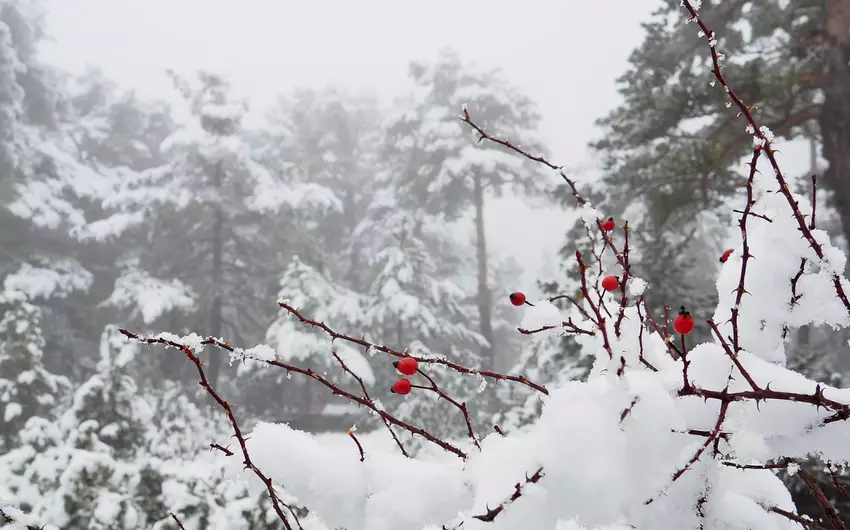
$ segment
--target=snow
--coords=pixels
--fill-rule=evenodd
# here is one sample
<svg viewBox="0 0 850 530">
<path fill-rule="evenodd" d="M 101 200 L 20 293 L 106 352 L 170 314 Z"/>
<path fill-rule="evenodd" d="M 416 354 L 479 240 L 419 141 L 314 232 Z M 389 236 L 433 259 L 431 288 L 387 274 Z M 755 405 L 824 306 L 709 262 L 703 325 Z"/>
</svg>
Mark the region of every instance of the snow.
<svg viewBox="0 0 850 530">
<path fill-rule="evenodd" d="M 311 509 L 304 530 L 344 527 L 349 530 L 510 530 L 521 528 L 568 530 L 732 529 L 791 530 L 799 526 L 771 510 L 796 511 L 789 492 L 775 472 L 733 467 L 812 456 L 837 465 L 850 464 L 850 422 L 829 420 L 850 403 L 850 391 L 819 383 L 787 368 L 785 330 L 811 325 L 850 329 L 848 310 L 836 295 L 836 282 L 850 293 L 850 283 L 843 276 L 847 258 L 823 230 L 811 230 L 822 257 L 799 234 L 798 220 L 762 157 L 752 207 L 761 216 L 747 218 L 747 254 L 742 243 L 721 267 L 716 283 L 718 301 L 712 319 L 720 332 L 702 344 L 675 337 L 687 356 L 671 356 L 666 339 L 650 329 L 637 305 L 648 288 L 646 280 L 629 277 L 626 307 L 615 293 L 603 297 L 593 286 L 579 298 L 579 306 L 562 310 L 544 299 L 522 308 L 522 329 L 552 328 L 529 339 L 516 372 L 532 377 L 550 370 L 545 392 L 528 392 L 506 416 L 525 414 L 531 423 L 480 439 L 480 449 L 464 435 L 445 440 L 464 454 L 453 454 L 409 431 L 401 437 L 423 442 L 412 458 L 402 455 L 385 429 L 355 431 L 365 457 L 347 434 L 310 435 L 282 423 L 258 423 L 243 437 L 252 459 L 286 498 Z M 193 514 L 185 521 L 199 527 L 204 508 L 217 528 L 242 529 L 265 487 L 245 464 L 236 442 L 199 419 L 201 411 L 171 394 L 142 397 L 131 374 L 143 351 L 111 324 L 104 328 L 94 375 L 74 388 L 70 408 L 56 411 L 57 418 L 31 417 L 20 431 L 20 445 L 0 456 L 2 509 L 21 524 L 70 523 L 64 498 L 85 487 L 91 526 L 141 526 L 142 469 L 154 469 L 171 510 Z M 389 235 L 366 256 L 376 272 L 367 294 L 348 290 L 296 256 L 281 274 L 280 302 L 300 309 L 282 309 L 266 331 L 267 344 L 233 348 L 230 361 L 240 361 L 239 376 L 266 376 L 268 363 L 304 363 L 319 373 L 336 365 L 333 353 L 366 385 L 383 384 L 369 360 L 388 362 L 379 348 L 361 349 L 324 326 L 357 336 L 364 327 L 404 328 L 415 339 L 399 340 L 424 361 L 455 357 L 430 351 L 424 340 L 439 335 L 474 361 L 474 345 L 482 343 L 461 303 L 468 295 L 430 256 L 429 243 L 446 244 L 449 225 L 443 219 L 402 214 L 391 196 L 357 230 Z M 59 176 L 52 180 L 29 179 L 10 211 L 48 228 L 67 228 L 73 237 L 103 241 L 139 227 L 161 207 L 222 204 L 224 194 L 196 183 L 197 158 L 224 166 L 248 191 L 240 212 L 276 213 L 283 208 L 341 212 L 343 205 L 333 189 L 266 171 L 241 137 L 210 134 L 197 119 L 164 141 L 161 149 L 172 158 L 164 166 L 124 176 L 114 190 L 106 174 L 80 168 L 58 140 L 31 135 L 21 140 L 58 163 Z M 5 278 L 1 302 L 20 306 L 2 319 L 5 333 L 23 335 L 21 357 L 33 362 L 41 359 L 40 311 L 31 301 L 90 289 L 94 277 L 75 261 L 29 262 Z M 444 105 L 399 118 L 427 138 L 423 151 L 451 151 L 449 163 L 430 176 L 429 190 L 438 193 L 469 169 L 508 174 L 521 170 L 521 160 L 502 151 L 458 143 L 469 132 Z M 106 305 L 131 311 L 149 325 L 171 310 L 195 311 L 197 298 L 190 287 L 173 278 L 159 278 L 129 258 Z M 376 410 L 417 427 L 431 415 L 443 422 L 445 402 L 434 392 L 372 400 Z M 569 380 L 573 366 L 559 366 L 561 349 L 551 346 L 570 325 L 582 330 L 573 342 L 594 364 L 586 381 Z M 39 367 L 27 367 L 1 383 L 5 423 L 21 418 L 25 402 L 9 390 L 38 382 L 43 375 Z M 444 365 L 423 363 L 423 370 L 439 375 L 441 388 L 475 396 L 459 379 L 483 392 L 488 380 L 474 369 L 465 380 Z M 484 83 L 463 85 L 452 97 L 475 104 L 488 99 L 508 106 L 511 100 Z M 240 103 L 197 102 L 196 115 L 237 122 L 246 110 Z M 109 215 L 91 224 L 66 196 L 100 198 Z M 215 338 L 164 332 L 153 337 L 183 344 L 199 357 Z M 599 243 L 596 222 L 608 216 L 586 203 L 578 211 L 594 242 Z M 236 457 L 191 452 L 211 439 L 232 442 Z M 325 413 L 338 416 L 362 410 L 342 400 L 322 406 Z M 423 224 L 421 234 L 389 240 L 407 222 Z M 760 126 L 756 146 L 774 146 L 773 132 Z M 148 428 L 153 421 L 184 426 L 183 434 Z M 138 445 L 130 458 L 120 457 L 122 434 Z M 9 53 L 8 28 L 0 24 L 0 54 Z M 13 119 L 21 102 L 13 98 L 0 112 Z M 36 519 L 2 503 L 32 505 Z M 89 410 L 114 398 L 120 410 Z M 497 506 L 502 510 L 491 523 L 479 517 Z M 812 211 L 805 197 L 796 197 L 799 213 Z M 39 395 L 34 402 L 52 404 L 52 395 Z M 330 151 L 321 155 L 327 164 L 338 160 Z M 605 263 L 608 273 L 621 273 L 615 263 Z M 792 281 L 800 298 L 792 301 Z M 768 396 L 753 402 L 752 393 Z"/>
<path fill-rule="evenodd" d="M 534 330 L 549 326 L 559 327 L 564 320 L 559 309 L 550 302 L 544 300 L 533 302 L 534 306 L 525 306 L 523 318 L 521 322 L 520 327 L 527 330 Z"/>
<path fill-rule="evenodd" d="M 114 290 L 104 304 L 123 309 L 132 309 L 140 314 L 143 320 L 147 325 L 153 322 L 159 317 L 172 310 L 192 310 L 195 306 L 195 296 L 190 287 L 175 279 L 170 281 L 158 279 L 151 276 L 146 272 L 130 266 L 116 281 Z"/>
<path fill-rule="evenodd" d="M 5 403 L 4 420 L 5 422 L 9 422 L 13 419 L 19 416 L 22 412 L 22 408 L 20 404 L 16 403 Z"/>
<path fill-rule="evenodd" d="M 62 298 L 76 291 L 86 292 L 93 282 L 93 275 L 74 260 L 63 259 L 54 261 L 44 266 L 36 267 L 28 263 L 22 264 L 16 272 L 9 274 L 4 278 L 3 285 L 5 290 L 24 292 L 30 299 L 58 297 Z"/>
<path fill-rule="evenodd" d="M 646 281 L 640 278 L 629 278 L 628 283 L 628 292 L 630 296 L 637 297 L 643 295 L 648 285 Z"/>
<path fill-rule="evenodd" d="M 532 424 L 503 436 L 494 433 L 482 439 L 480 452 L 463 439 L 451 440 L 469 455 L 466 461 L 440 449 L 427 450 L 415 459 L 404 458 L 391 444 L 379 443 L 379 431 L 361 437 L 367 457 L 363 463 L 353 456 L 349 440 L 313 436 L 280 424 L 259 424 L 250 436 L 249 449 L 260 466 L 291 495 L 313 508 L 327 526 L 345 525 L 351 529 L 418 529 L 463 523 L 463 529 L 564 528 L 583 530 L 594 528 L 754 528 L 774 530 L 798 528 L 796 524 L 769 509 L 773 507 L 795 512 L 790 494 L 775 473 L 737 469 L 723 463 L 754 464 L 815 455 L 838 464 L 850 462 L 850 429 L 846 421 L 824 422 L 834 411 L 793 400 L 735 400 L 721 407 L 721 399 L 699 395 L 704 391 L 751 392 L 750 382 L 739 372 L 741 364 L 759 388 L 811 396 L 819 389 L 825 399 L 850 403 L 850 391 L 818 383 L 786 368 L 782 328 L 818 323 L 840 328 L 850 327 L 848 312 L 835 295 L 832 275 L 844 266 L 845 258 L 824 233 L 814 231 L 825 257 L 820 260 L 804 238 L 797 237 L 797 221 L 772 178 L 756 179 L 754 211 L 773 220 L 748 219 L 749 257 L 744 296 L 738 306 L 736 293 L 744 254 L 740 246 L 722 266 L 717 283 L 719 302 L 713 318 L 727 344 L 735 334 L 730 317 L 736 306 L 740 349 L 734 360 L 719 340 L 687 345 L 688 387 L 683 391 L 684 364 L 672 358 L 661 336 L 648 330 L 633 302 L 625 308 L 620 335 L 613 331 L 613 316 L 600 324 L 588 320 L 596 295 L 580 299 L 585 312 L 572 308 L 563 312 L 545 300 L 525 308 L 521 327 L 531 329 L 554 325 L 553 335 L 562 334 L 561 323 L 569 320 L 594 334 L 574 336 L 583 353 L 596 359 L 587 382 L 563 381 L 548 385 L 541 414 Z M 515 486 L 540 468 L 544 476 L 534 484 L 522 484 L 522 495 L 489 523 L 473 518 L 511 497 Z M 713 432 L 723 409 L 722 437 L 716 455 L 710 440 L 687 431 Z M 800 302 L 791 305 L 790 279 L 796 275 L 803 257 L 809 262 L 798 282 Z M 630 295 L 638 297 L 648 288 L 645 281 L 630 277 Z M 582 217 L 594 228 L 601 214 L 586 206 Z M 692 507 L 707 492 L 701 515 Z M 801 212 L 810 211 L 806 200 L 798 197 Z M 403 481 L 405 495 L 399 496 L 395 479 Z M 386 405 L 388 414 L 405 405 Z M 619 296 L 604 303 L 619 304 Z"/>
<path fill-rule="evenodd" d="M 363 380 L 365 384 L 370 385 L 375 384 L 375 375 L 369 363 L 363 355 L 356 349 L 349 346 L 340 344 L 336 346 L 336 353 L 351 371 Z"/>
</svg>

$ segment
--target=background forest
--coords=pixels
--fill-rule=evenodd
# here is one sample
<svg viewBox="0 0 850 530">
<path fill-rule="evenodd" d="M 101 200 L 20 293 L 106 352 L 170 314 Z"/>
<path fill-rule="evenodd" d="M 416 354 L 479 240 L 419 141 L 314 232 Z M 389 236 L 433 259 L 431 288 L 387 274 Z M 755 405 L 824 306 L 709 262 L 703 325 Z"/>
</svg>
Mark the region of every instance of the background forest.
<svg viewBox="0 0 850 530">
<path fill-rule="evenodd" d="M 42 61 L 39 48 L 49 32 L 37 2 L 1 0 L 0 22 L 0 498 L 66 530 L 174 529 L 173 510 L 190 529 L 281 528 L 268 503 L 226 475 L 210 444 L 228 446 L 229 426 L 197 384 L 197 372 L 184 358 L 159 347 L 130 344 L 117 329 L 220 337 L 244 348 L 268 344 L 282 357 L 331 373 L 340 370 L 329 353 L 334 351 L 373 388 L 373 397 L 444 437 L 464 434 L 464 420 L 423 393 L 401 400 L 388 391 L 396 375 L 384 359 L 330 341 L 280 313 L 276 300 L 287 299 L 318 321 L 391 347 L 458 359 L 465 365 L 523 374 L 545 383 L 584 377 L 589 365 L 569 338 L 535 339 L 516 332 L 523 314 L 506 299 L 523 273 L 520 263 L 493 252 L 485 227 L 490 202 L 509 193 L 534 207 L 548 201 L 571 209 L 570 191 L 539 166 L 477 139 L 457 118 L 465 104 L 481 126 L 536 153 L 549 153 L 539 134 L 541 116 L 535 103 L 498 70 L 478 68 L 450 49 L 409 65 L 409 89 L 390 103 L 341 87 L 291 90 L 249 124 L 250 101 L 235 97 L 227 77 L 212 71 L 169 72 L 180 103 L 145 99 L 94 70 L 75 75 Z M 658 312 L 686 303 L 702 321 L 717 301 L 713 279 L 730 234 L 721 210 L 741 194 L 736 180 L 749 145 L 742 125 L 739 137 L 727 132 L 730 113 L 705 76 L 708 58 L 680 29 L 684 19 L 677 0 L 666 0 L 652 16 L 619 84 L 623 103 L 599 118 L 600 137 L 589 147 L 600 162 L 598 181 L 590 181 L 596 206 L 635 227 L 634 269 L 652 285 L 649 301 Z M 704 0 L 701 13 L 722 36 L 731 82 L 773 132 L 796 145 L 799 190 L 809 190 L 811 173 L 818 173 L 820 225 L 837 235 L 850 233 L 850 79 L 848 36 L 834 35 L 845 16 L 813 0 Z M 246 419 L 287 422 L 294 428 L 336 436 L 356 424 L 360 432 L 381 426 L 379 420 L 309 381 L 212 352 L 206 360 L 208 378 Z M 538 413 L 541 401 L 521 388 L 446 378 L 441 386 L 470 404 L 478 431 L 519 429 Z M 850 368 L 846 335 L 813 327 L 788 336 L 795 369 L 839 387 Z M 561 269 L 539 279 L 539 289 L 551 295 L 578 290 L 571 261 L 580 224 L 551 228 L 564 234 Z M 797 508 L 817 516 L 817 508 L 800 495 Z M 849 504 L 836 494 L 833 500 L 847 516 Z"/>
</svg>

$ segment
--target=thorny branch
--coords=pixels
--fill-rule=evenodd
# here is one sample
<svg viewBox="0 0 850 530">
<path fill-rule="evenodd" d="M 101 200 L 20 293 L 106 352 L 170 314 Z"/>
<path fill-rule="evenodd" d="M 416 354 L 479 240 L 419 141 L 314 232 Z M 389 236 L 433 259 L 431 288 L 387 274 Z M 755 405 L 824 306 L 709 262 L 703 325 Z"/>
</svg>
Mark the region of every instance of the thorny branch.
<svg viewBox="0 0 850 530">
<path fill-rule="evenodd" d="M 730 320 L 733 330 L 732 339 L 733 352 L 736 356 L 740 350 L 739 331 L 739 327 L 738 317 L 743 294 L 747 292 L 745 288 L 745 281 L 746 277 L 748 260 L 754 256 L 750 255 L 747 233 L 747 219 L 752 207 L 755 203 L 753 196 L 753 185 L 755 176 L 757 172 L 757 162 L 762 152 L 762 146 L 756 146 L 753 151 L 752 159 L 749 163 L 750 167 L 749 175 L 746 184 L 746 204 L 738 223 L 740 229 L 743 249 L 742 254 L 739 281 L 738 285 L 735 291 L 736 295 L 735 303 L 731 310 L 731 316 Z"/>
<path fill-rule="evenodd" d="M 349 392 L 328 380 L 324 375 L 320 374 L 309 368 L 303 368 L 277 360 L 253 359 L 260 362 L 313 378 L 331 391 L 332 395 L 344 397 L 361 405 L 371 410 L 390 423 L 404 429 L 413 434 L 418 435 L 465 460 L 468 456 L 464 451 L 423 429 L 410 424 L 391 415 L 382 409 L 378 408 L 370 399 Z M 157 343 L 182 349 L 187 346 L 161 337 L 142 337 L 122 329 L 121 332 L 127 336 L 144 343 L 153 344 Z M 199 343 L 203 345 L 213 345 L 238 355 L 242 353 L 231 345 L 213 337 L 209 337 Z M 246 355 L 242 354 L 246 358 L 250 358 Z"/>
<path fill-rule="evenodd" d="M 340 365 L 342 369 L 354 378 L 360 386 L 363 398 L 367 400 L 374 405 L 374 401 L 372 399 L 362 378 L 350 369 L 339 356 L 335 351 L 333 355 Z M 388 420 L 382 416 L 381 417 L 382 421 L 388 430 L 391 436 L 403 455 L 409 458 L 409 455 L 401 441 L 393 430 L 392 426 Z"/>
<path fill-rule="evenodd" d="M 711 445 L 719 436 L 722 425 L 725 420 L 729 405 L 729 401 L 722 401 L 717 421 L 714 428 L 699 449 L 695 453 L 685 466 L 676 471 L 673 475 L 669 485 L 675 482 L 689 469 L 697 462 L 707 447 Z M 647 505 L 653 503 L 654 497 L 643 503 Z"/>
<path fill-rule="evenodd" d="M 296 308 L 284 301 L 279 301 L 278 305 L 294 316 L 302 323 L 321 330 L 331 337 L 332 341 L 340 340 L 359 345 L 367 349 L 371 348 L 398 358 L 411 357 L 423 364 L 441 364 L 459 373 L 476 375 L 497 380 L 507 380 L 520 383 L 548 395 L 548 390 L 543 386 L 535 383 L 522 376 L 508 375 L 486 370 L 471 369 L 443 358 L 424 358 L 397 351 L 384 345 L 371 343 L 363 338 L 358 338 L 335 331 L 323 322 L 316 321 L 306 317 Z"/>
<path fill-rule="evenodd" d="M 623 267 L 623 273 L 620 285 L 621 296 L 619 313 L 615 325 L 615 335 L 619 338 L 621 334 L 620 330 L 625 314 L 625 310 L 628 304 L 627 283 L 631 275 L 631 266 L 629 262 L 629 233 L 631 229 L 626 221 L 623 226 L 624 236 L 624 243 L 623 250 L 621 254 L 622 258 L 621 263 Z"/>
<path fill-rule="evenodd" d="M 267 477 L 252 461 L 248 452 L 245 438 L 237 421 L 232 411 L 232 405 L 223 399 L 209 383 L 201 360 L 188 345 L 182 344 L 162 338 L 145 338 L 124 329 L 118 330 L 129 339 L 150 344 L 158 343 L 179 349 L 196 366 L 200 379 L 199 383 L 225 412 L 240 446 L 243 458 L 243 462 L 246 469 L 250 469 L 264 484 L 271 500 L 276 514 L 287 530 L 293 530 L 282 507 L 288 508 L 297 522 L 292 508 L 280 499 L 272 483 L 271 478 Z"/>
<path fill-rule="evenodd" d="M 363 448 L 361 444 L 357 438 L 354 434 L 355 428 L 351 427 L 347 432 L 347 434 L 355 443 L 359 452 L 360 458 L 360 462 L 365 462 L 365 456 Z"/>
<path fill-rule="evenodd" d="M 7 511 L 0 507 L 0 522 L 7 524 L 13 524 L 17 522 L 15 518 L 10 515 Z M 39 527 L 32 525 L 26 525 L 26 530 L 43 530 L 43 527 Z"/>
<path fill-rule="evenodd" d="M 597 327 L 602 335 L 603 341 L 603 347 L 609 355 L 609 359 L 613 359 L 613 352 L 611 348 L 607 332 L 606 318 L 601 315 L 599 306 L 593 302 L 589 295 L 589 291 L 587 283 L 586 271 L 589 266 L 584 263 L 581 252 L 576 250 L 575 255 L 576 259 L 581 281 L 581 288 L 583 296 L 594 315 L 595 319 L 591 319 Z"/>
<path fill-rule="evenodd" d="M 774 171 L 779 188 L 791 208 L 799 229 L 820 260 L 824 259 L 823 250 L 810 231 L 815 228 L 816 198 L 813 196 L 812 207 L 811 223 L 807 226 L 798 204 L 794 199 L 775 158 L 775 152 L 765 130 L 759 128 L 748 107 L 729 87 L 721 73 L 720 58 L 715 48 L 716 39 L 698 15 L 690 1 L 683 0 L 682 4 L 710 41 L 709 47 L 713 65 L 712 72 L 732 102 L 736 104 L 762 143 L 754 149 L 747 184 L 747 204 L 743 210 L 735 210 L 742 215 L 739 222 L 743 245 L 741 273 L 731 320 L 733 329 L 732 346 L 727 343 L 713 322 L 709 323 L 725 351 L 753 390 L 742 392 L 729 392 L 728 387 L 720 392 L 698 388 L 689 383 L 687 377 L 687 361 L 684 357 L 684 348 L 680 351 L 670 339 L 666 329 L 669 319 L 665 308 L 665 333 L 652 318 L 644 298 L 642 300 L 647 311 L 646 319 L 664 339 L 674 358 L 682 359 L 684 367 L 684 383 L 679 395 L 696 395 L 708 399 L 718 399 L 722 404 L 716 427 L 708 436 L 704 445 L 688 464 L 674 475 L 673 482 L 698 460 L 704 449 L 720 438 L 720 430 L 730 403 L 736 401 L 773 399 L 802 402 L 833 410 L 834 414 L 824 420 L 824 424 L 847 419 L 850 415 L 850 409 L 847 405 L 825 398 L 819 384 L 811 395 L 771 390 L 769 384 L 762 390 L 736 357 L 741 349 L 737 318 L 742 297 L 746 293 L 745 282 L 747 263 L 752 256 L 749 251 L 746 227 L 747 219 L 752 216 L 772 223 L 767 216 L 753 212 L 753 183 L 758 159 L 762 153 L 766 155 Z M 509 141 L 493 137 L 472 121 L 468 111 L 465 107 L 461 120 L 470 125 L 479 135 L 479 141 L 488 140 L 512 150 L 529 159 L 539 162 L 553 170 L 561 168 L 542 157 L 530 154 Z M 582 298 L 586 300 L 596 318 L 587 317 L 596 323 L 604 334 L 605 322 L 599 310 L 590 299 L 584 272 L 587 267 L 581 261 L 581 254 L 576 252 L 582 283 Z M 850 313 L 850 305 L 838 275 L 834 274 L 832 279 L 836 294 Z M 796 292 L 796 285 L 803 272 L 806 262 L 802 261 L 799 274 L 792 279 L 792 305 L 802 296 Z M 574 183 L 561 172 L 580 206 L 588 203 L 578 192 Z M 599 225 L 601 233 L 607 247 L 611 242 Z M 577 307 L 582 309 L 581 305 L 564 295 L 552 299 L 567 298 Z M 621 265 L 626 267 L 622 260 L 626 252 L 619 254 L 615 252 Z M 612 358 L 612 352 L 605 335 L 605 348 Z M 813 195 L 816 194 L 816 177 L 812 177 Z M 629 413 L 627 409 L 621 419 Z M 775 509 L 778 514 L 783 510 Z"/>
<path fill-rule="evenodd" d="M 528 159 L 542 164 L 552 170 L 557 172 L 570 188 L 573 196 L 580 206 L 589 203 L 578 191 L 575 181 L 569 178 L 563 170 L 563 166 L 557 166 L 542 156 L 537 155 L 533 155 L 515 145 L 509 141 L 493 137 L 487 133 L 480 127 L 472 122 L 468 111 L 464 106 L 463 113 L 460 119 L 474 129 L 480 135 L 479 142 L 486 139 L 509 149 Z"/>
<path fill-rule="evenodd" d="M 185 530 L 185 528 L 182 522 L 177 516 L 177 515 L 172 512 L 173 513 L 170 513 L 171 518 L 174 520 L 180 530 Z"/>
<path fill-rule="evenodd" d="M 527 474 L 524 483 L 516 483 L 514 487 L 515 490 L 511 496 L 494 508 L 487 508 L 487 513 L 480 515 L 474 515 L 473 518 L 486 522 L 491 522 L 509 505 L 514 502 L 522 496 L 525 485 L 530 484 L 537 483 L 544 475 L 542 466 L 530 478 Z"/>
<path fill-rule="evenodd" d="M 740 109 L 739 116 L 743 115 L 753 130 L 753 134 L 762 141 L 764 152 L 772 166 L 779 189 L 785 198 L 791 209 L 800 231 L 820 260 L 824 260 L 824 255 L 822 247 L 815 238 L 810 227 L 805 221 L 805 216 L 800 210 L 798 202 L 794 199 L 786 180 L 780 168 L 770 141 L 765 131 L 757 123 L 752 116 L 751 107 L 745 104 L 730 88 L 721 72 L 720 59 L 713 41 L 715 33 L 708 28 L 695 9 L 691 0 L 682 0 L 682 4 L 690 15 L 690 20 L 696 22 L 702 31 L 709 39 L 709 48 L 713 65 L 712 73 L 727 95 L 730 101 Z M 837 273 L 833 273 L 832 280 L 836 294 L 843 304 L 849 315 L 850 313 L 850 302 L 844 290 L 841 279 Z"/>
<path fill-rule="evenodd" d="M 460 403 L 442 391 L 432 377 L 429 376 L 426 372 L 419 368 L 416 373 L 418 373 L 427 379 L 430 384 L 429 389 L 437 394 L 441 398 L 447 401 L 460 410 L 465 421 L 468 436 L 475 446 L 476 448 L 480 449 L 481 447 L 479 442 L 474 433 L 466 402 Z"/>
<path fill-rule="evenodd" d="M 748 261 L 751 257 L 747 235 L 747 221 L 751 216 L 772 223 L 767 216 L 753 212 L 753 184 L 759 157 L 764 153 L 773 168 L 779 188 L 791 208 L 799 230 L 819 258 L 824 261 L 823 250 L 814 237 L 816 209 L 816 176 L 812 176 L 812 210 L 808 226 L 780 170 L 766 132 L 757 125 L 748 107 L 728 86 L 722 74 L 714 33 L 707 28 L 689 0 L 681 0 L 691 17 L 709 39 L 714 74 L 732 103 L 736 104 L 761 142 L 753 151 L 747 183 L 747 203 L 743 210 L 733 210 L 741 215 L 739 222 L 743 245 L 741 273 L 731 320 L 733 331 L 730 346 L 713 321 L 707 321 L 730 359 L 749 384 L 751 390 L 730 393 L 728 386 L 721 391 L 700 388 L 689 382 L 687 372 L 689 363 L 683 337 L 681 351 L 672 341 L 667 330 L 669 322 L 666 306 L 663 332 L 652 316 L 642 295 L 635 305 L 641 322 L 639 341 L 641 363 L 649 370 L 658 371 L 644 357 L 643 328 L 646 322 L 663 338 L 673 358 L 683 362 L 683 385 L 678 394 L 720 401 L 718 418 L 712 430 L 687 429 L 686 434 L 705 437 L 704 442 L 687 463 L 673 474 L 669 484 L 674 483 L 699 460 L 707 448 L 713 444 L 716 452 L 718 441 L 729 435 L 721 430 L 730 405 L 735 402 L 777 400 L 805 403 L 830 410 L 833 414 L 823 420 L 823 424 L 850 418 L 850 406 L 825 397 L 819 384 L 811 394 L 778 391 L 758 386 L 738 358 L 740 347 L 738 324 L 738 313 L 743 294 Z M 396 418 L 375 406 L 363 381 L 334 353 L 339 365 L 360 384 L 362 396 L 346 391 L 313 370 L 290 365 L 277 358 L 256 360 L 313 378 L 332 392 L 371 410 L 380 416 L 404 455 L 409 456 L 391 427 L 398 426 L 431 442 L 464 459 L 468 456 L 460 449 L 421 429 Z M 200 359 L 189 346 L 160 337 L 142 337 L 123 329 L 122 333 L 131 339 L 150 344 L 157 343 L 179 349 L 196 365 L 202 387 L 225 410 L 239 444 L 246 468 L 252 470 L 265 484 L 277 514 L 287 530 L 293 530 L 282 507 L 287 507 L 300 528 L 300 523 L 292 508 L 280 500 L 271 481 L 251 461 L 243 435 L 229 404 L 209 385 Z M 567 332 L 590 335 L 600 332 L 609 358 L 613 359 L 604 313 L 612 317 L 601 298 L 597 304 L 591 297 L 585 272 L 590 266 L 583 262 L 581 253 L 577 251 L 576 258 L 581 278 L 581 298 L 576 300 L 566 295 L 555 296 L 550 301 L 565 297 L 595 326 L 595 330 L 583 329 L 569 320 L 561 325 Z M 623 227 L 625 234 L 623 250 L 618 252 L 609 233 L 602 229 L 601 220 L 597 219 L 597 227 L 604 243 L 600 255 L 594 254 L 601 267 L 601 255 L 610 247 L 623 271 L 620 283 L 620 306 L 614 327 L 618 339 L 628 302 L 627 283 L 630 277 L 628 222 Z M 563 169 L 541 156 L 534 155 L 508 141 L 490 135 L 472 121 L 468 110 L 464 108 L 460 119 L 479 134 L 479 142 L 486 140 L 507 148 L 558 173 L 568 185 L 579 206 L 589 204 Z M 304 324 L 322 330 L 334 341 L 338 339 L 401 358 L 409 354 L 338 332 L 325 324 L 306 317 L 286 302 L 279 302 L 280 306 Z M 544 394 L 549 394 L 546 388 L 523 377 L 467 368 L 445 359 L 411 357 L 424 364 L 441 364 L 459 373 L 517 382 Z M 525 486 L 539 481 L 544 476 L 542 468 L 515 485 L 513 494 L 495 508 L 487 508 L 487 513 L 472 517 L 490 523 L 508 506 L 521 497 Z M 812 476 L 803 470 L 802 476 L 834 530 L 846 530 L 834 509 Z M 418 370 L 432 385 L 416 387 L 433 391 L 461 410 L 466 421 L 470 438 L 478 446 L 465 405 L 446 395 L 424 371 Z M 821 529 L 819 525 L 777 507 L 765 508 L 811 528 Z M 246 358 L 245 352 L 210 336 L 201 345 L 213 345 Z M 803 259 L 798 273 L 791 281 L 791 305 L 796 304 L 802 294 L 797 294 L 797 282 L 802 276 L 807 261 Z M 850 304 L 838 274 L 833 274 L 835 293 L 850 313 Z M 746 469 L 773 469 L 787 465 L 788 461 L 776 464 L 744 465 L 728 461 L 721 464 Z M 356 444 L 361 462 L 365 460 L 365 453 L 352 428 L 347 433 Z M 636 397 L 620 416 L 621 424 L 639 401 Z M 210 444 L 210 448 L 231 456 L 233 451 L 218 444 Z M 535 330 L 518 330 L 526 335 L 556 327 L 546 326 Z M 840 492 L 850 497 L 833 472 L 833 478 Z M 8 523 L 13 519 L 0 509 L 0 516 Z M 625 371 L 625 359 L 621 358 L 620 375 Z M 171 516 L 181 529 L 181 521 L 172 512 Z M 641 312 L 641 303 L 646 311 L 645 317 Z M 39 530 L 29 525 L 28 530 Z"/>
<path fill-rule="evenodd" d="M 805 483 L 821 509 L 825 517 L 834 530 L 846 530 L 845 526 L 839 517 L 837 512 L 824 493 L 813 476 L 802 467 L 798 469 L 797 473 Z"/>
</svg>

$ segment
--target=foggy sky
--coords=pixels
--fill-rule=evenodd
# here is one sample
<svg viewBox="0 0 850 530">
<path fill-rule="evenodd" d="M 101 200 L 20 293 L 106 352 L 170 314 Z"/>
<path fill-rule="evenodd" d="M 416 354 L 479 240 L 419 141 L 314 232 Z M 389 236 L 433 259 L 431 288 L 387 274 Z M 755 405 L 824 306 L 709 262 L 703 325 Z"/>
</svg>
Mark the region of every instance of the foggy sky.
<svg viewBox="0 0 850 530">
<path fill-rule="evenodd" d="M 643 39 L 640 24 L 661 3 L 657 0 L 532 0 L 521 2 L 501 0 L 432 0 L 424 3 L 393 0 L 309 0 L 49 0 L 49 32 L 55 41 L 45 49 L 47 60 L 78 72 L 88 64 L 96 65 L 122 86 L 137 88 L 141 94 L 176 99 L 164 70 L 169 67 L 182 74 L 203 68 L 229 75 L 236 92 L 250 97 L 254 109 L 270 103 L 276 95 L 299 87 L 338 84 L 350 89 L 371 88 L 383 97 L 394 97 L 406 88 L 407 64 L 412 60 L 432 60 L 441 47 L 457 48 L 463 58 L 485 67 L 498 67 L 537 102 L 544 119 L 542 134 L 558 164 L 587 167 L 580 180 L 595 178 L 586 156 L 586 143 L 597 135 L 592 122 L 619 103 L 614 80 L 626 70 L 628 53 Z M 570 218 L 558 210 L 529 209 L 509 199 L 492 203 L 487 216 L 493 251 L 514 254 L 526 269 L 526 277 L 516 286 L 531 292 L 544 255 L 553 255 L 561 245 Z"/>
</svg>

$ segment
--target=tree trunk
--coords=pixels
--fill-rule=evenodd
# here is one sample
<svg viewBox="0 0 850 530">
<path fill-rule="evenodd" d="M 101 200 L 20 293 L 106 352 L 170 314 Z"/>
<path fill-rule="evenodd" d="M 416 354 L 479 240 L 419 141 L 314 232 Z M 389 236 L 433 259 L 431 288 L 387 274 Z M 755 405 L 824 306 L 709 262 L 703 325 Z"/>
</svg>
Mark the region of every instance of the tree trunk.
<svg viewBox="0 0 850 530">
<path fill-rule="evenodd" d="M 476 241 L 478 280 L 477 305 L 478 305 L 481 333 L 488 342 L 489 346 L 482 348 L 481 354 L 486 367 L 491 368 L 495 361 L 495 349 L 493 331 L 491 318 L 492 314 L 492 303 L 488 280 L 489 271 L 486 240 L 484 218 L 484 195 L 482 182 L 480 176 L 474 175 L 474 194 Z"/>
<path fill-rule="evenodd" d="M 223 281 L 224 214 L 220 206 L 216 203 L 213 215 L 212 254 L 212 298 L 210 312 L 210 335 L 221 339 L 222 331 L 223 303 L 221 290 Z M 210 349 L 207 376 L 211 385 L 215 386 L 218 380 L 222 363 L 222 357 L 218 349 Z M 220 189 L 222 182 L 222 171 L 220 163 L 215 166 L 214 186 Z"/>
<path fill-rule="evenodd" d="M 832 192 L 832 201 L 840 220 L 845 239 L 850 239 L 850 67 L 848 63 L 850 55 L 850 1 L 846 0 L 828 0 L 827 5 L 828 15 L 827 30 L 830 46 L 828 50 L 827 67 L 823 88 L 825 97 L 819 118 L 819 124 L 823 139 L 823 155 L 828 163 L 828 168 L 823 175 L 823 185 Z"/>
</svg>

